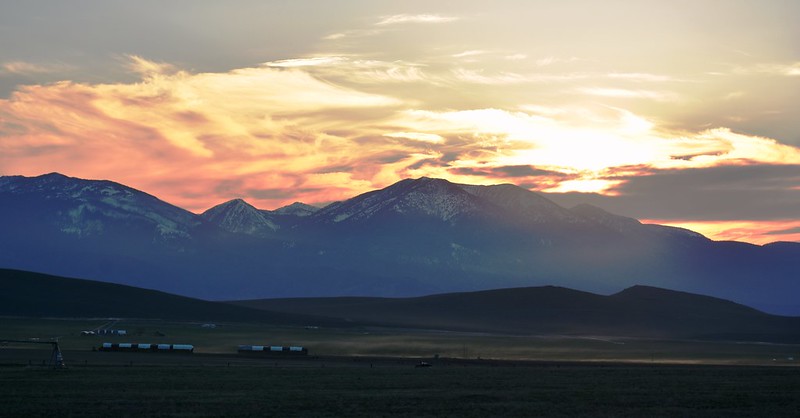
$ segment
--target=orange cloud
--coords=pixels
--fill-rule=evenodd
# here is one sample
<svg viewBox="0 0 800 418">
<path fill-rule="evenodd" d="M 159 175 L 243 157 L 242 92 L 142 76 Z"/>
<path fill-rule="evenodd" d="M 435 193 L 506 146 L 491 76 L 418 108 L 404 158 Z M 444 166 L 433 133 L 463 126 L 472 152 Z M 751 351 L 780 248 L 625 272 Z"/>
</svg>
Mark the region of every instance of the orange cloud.
<svg viewBox="0 0 800 418">
<path fill-rule="evenodd" d="M 71 66 L 63 64 L 39 64 L 22 61 L 12 61 L 0 64 L 0 76 L 4 73 L 21 75 L 54 73 L 66 71 L 72 69 Z"/>
<path fill-rule="evenodd" d="M 768 221 L 750 220 L 724 221 L 658 220 L 641 220 L 645 223 L 667 225 L 689 229 L 700 233 L 713 240 L 726 241 L 739 241 L 762 245 L 778 241 L 789 241 L 800 242 L 800 221 L 794 219 L 790 220 L 772 220 Z"/>
<path fill-rule="evenodd" d="M 800 164 L 800 150 L 768 138 L 746 135 L 723 128 L 692 132 L 672 132 L 629 110 L 601 105 L 492 107 L 444 111 L 421 100 L 403 99 L 407 86 L 413 83 L 457 90 L 465 85 L 449 70 L 431 76 L 414 63 L 373 61 L 333 56 L 276 61 L 259 66 L 216 73 L 193 73 L 138 57 L 130 57 L 129 68 L 141 77 L 138 82 L 101 84 L 63 82 L 22 87 L 0 103 L 0 174 L 35 175 L 53 171 L 86 178 L 109 178 L 144 190 L 178 205 L 198 212 L 233 197 L 244 197 L 260 208 L 272 208 L 298 200 L 317 203 L 343 199 L 408 177 L 427 176 L 445 177 L 454 181 L 485 184 L 508 181 L 508 167 L 533 167 L 540 171 L 513 178 L 515 182 L 537 190 L 611 193 L 620 182 L 607 174 L 625 166 L 664 169 L 702 168 L 730 164 Z"/>
<path fill-rule="evenodd" d="M 342 138 L 325 132 L 346 127 L 362 113 L 380 115 L 400 102 L 389 97 L 358 92 L 319 81 L 305 73 L 271 68 L 251 68 L 216 74 L 188 74 L 168 66 L 133 57 L 130 66 L 143 75 L 141 82 L 132 84 L 84 84 L 64 82 L 43 86 L 27 86 L 16 91 L 9 100 L 0 100 L 0 172 L 32 175 L 55 170 L 87 178 L 110 178 L 143 189 L 176 204 L 198 211 L 235 196 L 259 196 L 259 191 L 279 188 L 298 191 L 296 198 L 306 198 L 313 202 L 340 199 L 373 187 L 371 182 L 350 178 L 349 174 L 319 173 L 329 166 L 354 167 L 358 158 L 383 150 L 379 143 L 374 150 L 364 149 L 349 138 Z M 255 198 L 255 202 L 270 208 L 296 197 Z M 231 179 L 237 179 L 240 187 L 216 190 Z M 335 121 L 315 113 L 340 114 Z M 311 196 L 302 190 L 320 190 Z"/>
</svg>

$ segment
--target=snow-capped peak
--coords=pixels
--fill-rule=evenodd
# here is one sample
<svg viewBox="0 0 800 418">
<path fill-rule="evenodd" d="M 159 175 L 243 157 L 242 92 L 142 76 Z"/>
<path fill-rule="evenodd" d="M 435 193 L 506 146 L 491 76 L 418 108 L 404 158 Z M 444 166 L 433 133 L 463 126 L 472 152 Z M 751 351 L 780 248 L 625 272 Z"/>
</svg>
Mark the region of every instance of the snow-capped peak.
<svg viewBox="0 0 800 418">
<path fill-rule="evenodd" d="M 438 218 L 444 221 L 450 221 L 459 215 L 474 211 L 479 206 L 478 199 L 463 190 L 456 185 L 445 180 L 422 177 L 414 180 L 409 179 L 401 181 L 383 189 L 363 194 L 343 202 L 332 204 L 320 210 L 316 215 L 321 219 L 337 223 L 347 221 L 366 220 L 381 214 L 393 213 L 397 214 L 418 215 Z"/>
<path fill-rule="evenodd" d="M 319 210 L 319 208 L 315 206 L 310 205 L 300 202 L 295 202 L 291 204 L 277 209 L 270 212 L 279 215 L 287 215 L 301 217 L 306 217 L 311 215 Z"/>
<path fill-rule="evenodd" d="M 55 222 L 59 224 L 62 232 L 82 237 L 101 234 L 110 224 L 143 222 L 153 226 L 157 236 L 166 239 L 189 237 L 189 230 L 200 222 L 194 214 L 164 202 L 153 196 L 146 193 L 115 182 L 103 180 L 88 180 L 69 177 L 59 173 L 51 173 L 35 177 L 13 176 L 0 178 L 0 193 L 15 195 L 25 195 L 48 205 L 60 207 Z"/>
<path fill-rule="evenodd" d="M 260 211 L 242 199 L 238 198 L 221 204 L 214 207 L 201 214 L 202 218 L 230 232 L 257 235 L 276 230 L 279 228 Z"/>
</svg>

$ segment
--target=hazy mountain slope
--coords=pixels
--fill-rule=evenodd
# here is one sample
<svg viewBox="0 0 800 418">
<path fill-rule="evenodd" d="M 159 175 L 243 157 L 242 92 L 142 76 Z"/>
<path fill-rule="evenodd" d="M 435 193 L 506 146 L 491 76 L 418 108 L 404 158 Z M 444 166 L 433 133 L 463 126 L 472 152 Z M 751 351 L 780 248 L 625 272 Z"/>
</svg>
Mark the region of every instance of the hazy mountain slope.
<svg viewBox="0 0 800 418">
<path fill-rule="evenodd" d="M 291 313 L 302 313 L 333 317 L 349 321 L 415 328 L 529 334 L 555 334 L 674 338 L 693 338 L 762 341 L 800 342 L 800 317 L 785 317 L 773 316 L 726 300 L 644 286 L 635 286 L 617 294 L 604 296 L 557 287 L 524 288 L 445 294 L 414 298 L 393 299 L 381 298 L 308 298 L 236 301 L 237 305 Z"/>
<path fill-rule="evenodd" d="M 304 217 L 309 216 L 317 212 L 320 208 L 300 202 L 295 202 L 291 204 L 271 211 L 265 211 L 272 214 L 277 215 Z"/>
<path fill-rule="evenodd" d="M 510 184 L 505 184 L 486 186 L 462 184 L 456 185 L 471 194 L 505 209 L 510 213 L 514 214 L 518 221 L 535 224 L 559 222 L 576 224 L 585 223 L 584 219 L 563 208 L 546 198 L 540 195 Z"/>
<path fill-rule="evenodd" d="M 320 296 L 414 296 L 436 293 L 530 286 L 556 285 L 609 294 L 638 283 L 718 296 L 772 312 L 800 314 L 800 279 L 800 245 L 778 244 L 765 246 L 711 241 L 692 231 L 642 223 L 586 205 L 565 209 L 542 196 L 513 185 L 475 186 L 428 178 L 410 179 L 318 209 L 297 203 L 274 211 L 258 210 L 240 199 L 222 204 L 199 216 L 114 182 L 82 180 L 51 173 L 40 177 L 0 176 L 0 266 L 127 284 L 202 298 L 234 299 L 258 297 Z"/>
<path fill-rule="evenodd" d="M 277 226 L 285 231 L 290 230 L 297 225 L 306 221 L 306 218 L 312 215 L 320 210 L 320 208 L 300 202 L 295 202 L 291 204 L 274 210 L 259 210 L 263 215 Z"/>
<path fill-rule="evenodd" d="M 0 243 L 0 267 L 14 268 L 104 280 L 176 292 L 180 292 L 191 286 L 191 276 L 203 269 L 193 262 L 197 255 L 205 253 L 207 243 L 218 239 L 218 229 L 203 222 L 199 216 L 169 204 L 143 192 L 113 182 L 76 179 L 55 173 L 32 178 L 17 176 L 0 178 L 0 230 L 4 231 Z"/>
<path fill-rule="evenodd" d="M 123 232 L 128 234 L 127 239 L 147 239 L 152 242 L 163 243 L 178 242 L 190 238 L 192 229 L 198 226 L 200 221 L 196 215 L 162 201 L 148 194 L 114 182 L 85 180 L 67 177 L 57 173 L 35 177 L 24 177 L 20 176 L 0 177 L 0 196 L 3 200 L 4 227 L 10 231 L 32 232 L 39 228 L 54 228 L 65 234 L 80 238 L 97 237 Z M 120 228 L 130 228 L 124 231 Z"/>
</svg>

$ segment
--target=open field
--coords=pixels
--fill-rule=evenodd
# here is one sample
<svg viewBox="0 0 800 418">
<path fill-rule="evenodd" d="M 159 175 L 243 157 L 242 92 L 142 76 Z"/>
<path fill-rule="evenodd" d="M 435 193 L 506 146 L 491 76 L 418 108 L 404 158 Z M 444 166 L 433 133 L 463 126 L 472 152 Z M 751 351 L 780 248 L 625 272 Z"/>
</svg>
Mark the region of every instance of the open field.
<svg viewBox="0 0 800 418">
<path fill-rule="evenodd" d="M 192 417 L 209 416 L 251 417 L 260 416 L 459 416 L 463 417 L 510 416 L 796 416 L 800 408 L 800 377 L 796 368 L 768 367 L 670 365 L 533 364 L 501 367 L 481 366 L 436 366 L 424 369 L 397 365 L 384 367 L 283 367 L 270 364 L 259 366 L 226 366 L 74 367 L 64 370 L 29 367 L 0 367 L 0 416 L 64 417 L 73 416 L 91 417 L 166 416 Z"/>
<path fill-rule="evenodd" d="M 196 354 L 234 354 L 239 344 L 296 345 L 307 347 L 311 356 L 383 356 L 429 358 L 436 357 L 449 358 L 566 361 L 590 361 L 653 362 L 753 365 L 775 365 L 800 366 L 800 345 L 617 338 L 550 336 L 520 336 L 430 331 L 387 328 L 312 328 L 240 323 L 217 324 L 217 329 L 202 328 L 201 323 L 142 320 L 119 320 L 112 328 L 128 330 L 128 336 L 80 336 L 80 330 L 90 330 L 108 323 L 108 319 L 86 320 L 3 318 L 0 327 L 0 339 L 23 339 L 38 338 L 43 341 L 58 336 L 63 351 L 88 352 L 105 342 L 170 343 L 194 344 Z M 107 357 L 111 353 L 98 353 Z"/>
<path fill-rule="evenodd" d="M 10 344 L 0 349 L 0 417 L 48 416 L 173 416 L 188 417 L 211 416 L 490 416 L 797 416 L 800 410 L 800 368 L 794 360 L 800 347 L 793 345 L 530 336 L 526 337 L 394 329 L 281 327 L 258 324 L 218 324 L 217 328 L 202 328 L 200 323 L 127 320 L 116 322 L 112 328 L 128 330 L 130 336 L 79 336 L 80 332 L 110 323 L 106 320 L 2 318 L 0 339 L 59 338 L 68 369 L 55 370 L 40 366 L 49 360 L 49 346 Z M 119 342 L 188 343 L 198 347 L 193 355 L 146 353 L 112 353 L 91 351 L 105 341 Z M 310 356 L 261 359 L 240 357 L 235 352 L 237 344 L 269 344 L 302 345 L 309 348 Z M 420 360 L 429 361 L 434 367 L 414 368 Z"/>
</svg>

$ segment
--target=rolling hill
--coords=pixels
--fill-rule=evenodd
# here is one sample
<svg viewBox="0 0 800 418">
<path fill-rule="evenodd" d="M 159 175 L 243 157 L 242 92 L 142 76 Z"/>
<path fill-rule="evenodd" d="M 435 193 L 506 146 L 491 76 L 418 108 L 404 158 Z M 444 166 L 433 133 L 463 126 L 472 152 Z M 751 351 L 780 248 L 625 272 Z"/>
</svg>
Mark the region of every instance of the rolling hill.
<svg viewBox="0 0 800 418">
<path fill-rule="evenodd" d="M 339 324 L 337 321 L 302 315 L 264 311 L 216 302 L 211 302 L 128 286 L 80 279 L 67 278 L 17 270 L 0 269 L 0 316 L 51 317 L 93 317 L 138 318 L 174 320 L 254 322 L 302 325 L 313 323 Z"/>
<path fill-rule="evenodd" d="M 787 317 L 770 315 L 745 306 L 717 298 L 644 286 L 635 286 L 609 296 L 605 296 L 559 287 L 537 287 L 444 294 L 412 298 L 301 298 L 254 300 L 231 302 L 239 306 L 289 313 L 304 313 L 336 318 L 357 323 L 413 328 L 519 334 L 566 335 L 664 338 L 784 342 L 800 343 L 800 317 Z"/>
<path fill-rule="evenodd" d="M 368 297 L 272 299 L 229 302 L 211 302 L 122 285 L 53 276 L 16 270 L 0 269 L 0 316 L 49 317 L 102 317 L 200 321 L 256 322 L 281 325 L 319 325 L 340 327 L 377 326 L 508 334 L 631 337 L 800 343 L 800 317 L 773 316 L 726 300 L 645 286 L 635 286 L 613 295 L 605 296 L 553 286 L 442 294 L 412 298 L 372 298 Z"/>
</svg>

